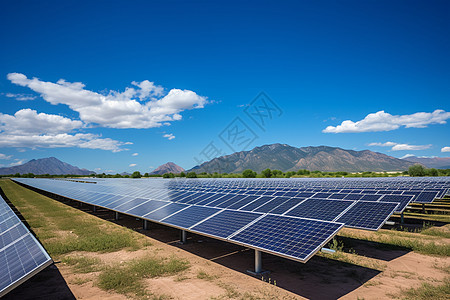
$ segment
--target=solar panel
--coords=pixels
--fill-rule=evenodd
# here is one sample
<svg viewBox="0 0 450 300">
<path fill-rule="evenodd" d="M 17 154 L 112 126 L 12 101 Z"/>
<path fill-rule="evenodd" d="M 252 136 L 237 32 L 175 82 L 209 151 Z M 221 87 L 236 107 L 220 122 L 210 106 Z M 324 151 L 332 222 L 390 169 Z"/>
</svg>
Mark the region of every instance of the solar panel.
<svg viewBox="0 0 450 300">
<path fill-rule="evenodd" d="M 351 201 L 341 200 L 334 200 L 320 199 L 310 198 L 301 203 L 292 209 L 285 213 L 285 215 L 309 218 L 321 220 L 332 221 L 346 209 L 355 202 Z"/>
<path fill-rule="evenodd" d="M 335 221 L 345 223 L 345 226 L 358 228 L 370 230 L 378 230 L 392 214 L 397 207 L 397 203 L 379 202 L 372 202 L 358 201 L 347 211 L 340 217 Z"/>
<path fill-rule="evenodd" d="M 275 215 L 267 215 L 247 227 L 230 238 L 229 240 L 246 246 L 293 259 L 305 262 L 337 233 L 342 228 L 343 224 L 314 220 L 300 218 L 279 216 Z"/>
<path fill-rule="evenodd" d="M 187 229 L 205 219 L 220 211 L 219 209 L 208 207 L 196 206 L 192 206 L 161 220 L 162 223 L 168 224 L 186 229 Z"/>
<path fill-rule="evenodd" d="M 398 207 L 396 208 L 396 212 L 403 212 L 403 211 L 406 207 L 412 200 L 414 196 L 408 195 L 384 195 L 381 199 L 380 201 L 385 202 L 392 202 L 399 203 Z"/>
<path fill-rule="evenodd" d="M 176 203 L 171 203 L 158 209 L 143 216 L 143 218 L 155 221 L 159 221 L 189 206 L 189 205 L 182 204 Z"/>
<path fill-rule="evenodd" d="M 36 239 L 31 234 L 25 226 L 9 207 L 0 195 L 0 209 L 2 213 L 0 217 L 0 297 L 1 297 L 52 263 L 52 260 Z"/>
<path fill-rule="evenodd" d="M 191 228 L 192 231 L 208 235 L 225 239 L 233 233 L 242 228 L 256 219 L 263 215 L 258 213 L 228 210 L 225 210 L 214 216 Z"/>
<path fill-rule="evenodd" d="M 125 213 L 136 216 L 142 217 L 147 214 L 151 212 L 164 206 L 169 204 L 168 202 L 155 200 L 151 200 L 147 202 L 146 202 L 126 211 L 125 209 L 124 213 Z"/>
</svg>

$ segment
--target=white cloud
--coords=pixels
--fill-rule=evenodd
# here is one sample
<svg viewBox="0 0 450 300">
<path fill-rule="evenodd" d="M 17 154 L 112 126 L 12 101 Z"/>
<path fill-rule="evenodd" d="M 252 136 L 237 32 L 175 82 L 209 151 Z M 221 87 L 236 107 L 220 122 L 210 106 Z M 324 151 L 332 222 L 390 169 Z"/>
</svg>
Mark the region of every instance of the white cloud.
<svg viewBox="0 0 450 300">
<path fill-rule="evenodd" d="M 108 138 L 103 138 L 99 135 L 83 133 L 70 134 L 70 132 L 85 127 L 83 122 L 56 115 L 52 115 L 43 113 L 38 113 L 34 110 L 28 109 L 23 109 L 18 111 L 13 115 L 4 114 L 0 113 L 0 147 L 39 148 L 51 148 L 72 147 L 107 150 L 117 152 L 124 150 L 121 146 L 129 144 Z"/>
<path fill-rule="evenodd" d="M 0 148 L 5 147 L 23 147 L 35 149 L 38 148 L 59 148 L 74 147 L 90 149 L 108 150 L 114 152 L 118 152 L 126 150 L 120 147 L 131 143 L 126 143 L 107 138 L 102 138 L 98 135 L 90 134 L 84 134 L 80 133 L 72 135 L 64 133 L 59 134 L 47 135 L 18 135 L 0 134 Z"/>
<path fill-rule="evenodd" d="M 25 163 L 27 161 L 23 159 L 21 160 L 19 160 L 15 159 L 17 160 L 9 165 L 11 167 L 21 165 Z"/>
<path fill-rule="evenodd" d="M 134 164 L 130 164 L 129 167 L 134 167 L 138 164 L 132 163 Z"/>
<path fill-rule="evenodd" d="M 11 98 L 15 98 L 16 100 L 23 101 L 27 101 L 36 99 L 38 97 L 28 94 L 20 94 L 6 93 L 5 96 Z"/>
<path fill-rule="evenodd" d="M 450 118 L 450 113 L 443 110 L 435 110 L 433 113 L 419 112 L 409 115 L 392 115 L 383 111 L 369 114 L 362 120 L 354 122 L 350 120 L 343 121 L 340 125 L 327 127 L 322 131 L 325 133 L 346 133 L 365 132 L 388 131 L 394 130 L 403 126 L 407 128 L 424 128 L 431 124 L 446 124 L 446 120 Z"/>
<path fill-rule="evenodd" d="M 0 153 L 0 159 L 4 160 L 8 160 L 12 158 L 12 155 L 7 156 L 7 155 Z"/>
<path fill-rule="evenodd" d="M 367 145 L 370 146 L 376 146 L 387 147 L 391 147 L 397 145 L 397 143 L 391 142 L 380 143 L 376 142 L 377 143 L 371 143 Z"/>
<path fill-rule="evenodd" d="M 381 143 L 375 142 L 377 143 L 371 143 L 367 145 L 369 146 L 373 146 L 388 147 L 392 147 L 391 150 L 394 151 L 401 151 L 408 150 L 412 151 L 429 149 L 432 145 L 431 144 L 427 145 L 416 145 L 402 144 L 393 142 L 389 142 Z"/>
<path fill-rule="evenodd" d="M 175 139 L 175 136 L 171 133 L 169 134 L 164 134 L 163 137 L 168 139 L 169 140 Z"/>
<path fill-rule="evenodd" d="M 207 101 L 205 97 L 200 96 L 189 90 L 171 89 L 164 97 L 164 89 L 147 80 L 131 83 L 137 88 L 126 88 L 124 92 L 110 91 L 105 95 L 84 89 L 85 85 L 80 82 L 71 83 L 61 79 L 55 83 L 42 81 L 37 78 L 29 79 L 24 75 L 19 73 L 11 73 L 6 76 L 12 83 L 29 88 L 40 94 L 43 99 L 54 105 L 61 104 L 67 105 L 73 110 L 79 113 L 80 119 L 86 123 L 92 123 L 111 128 L 149 128 L 162 126 L 173 121 L 181 120 L 180 112 L 189 109 L 203 108 Z"/>
<path fill-rule="evenodd" d="M 450 147 L 443 147 L 441 150 L 441 152 L 450 152 Z"/>
<path fill-rule="evenodd" d="M 133 153 L 132 156 L 138 156 L 140 154 L 138 153 Z"/>
<path fill-rule="evenodd" d="M 37 111 L 29 109 L 23 109 L 18 111 L 13 115 L 4 114 L 0 113 L 0 132 L 7 132 L 8 134 L 23 135 L 43 134 L 44 133 L 49 134 L 66 133 L 83 127 L 83 122 L 66 118 L 61 116 L 42 113 L 37 114 Z"/>
</svg>

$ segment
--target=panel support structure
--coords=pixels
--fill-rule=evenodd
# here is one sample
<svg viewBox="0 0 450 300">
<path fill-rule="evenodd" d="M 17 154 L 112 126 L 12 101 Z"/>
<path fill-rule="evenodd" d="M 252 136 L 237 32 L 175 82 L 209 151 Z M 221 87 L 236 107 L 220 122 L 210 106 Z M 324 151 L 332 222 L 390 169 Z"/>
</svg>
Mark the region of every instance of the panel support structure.
<svg viewBox="0 0 450 300">
<path fill-rule="evenodd" d="M 119 213 L 117 212 L 115 212 L 115 219 L 116 221 L 119 220 Z"/>
<path fill-rule="evenodd" d="M 247 270 L 247 274 L 248 273 L 254 276 L 263 276 L 270 273 L 270 271 L 263 271 L 262 268 L 262 253 L 260 250 L 256 250 L 255 248 L 255 267 L 254 271 L 252 270 Z"/>
<path fill-rule="evenodd" d="M 261 273 L 262 269 L 262 261 L 261 252 L 259 250 L 255 250 L 255 273 Z"/>
<path fill-rule="evenodd" d="M 181 230 L 180 235 L 180 243 L 185 244 L 187 243 L 187 232 L 185 230 Z"/>
<path fill-rule="evenodd" d="M 96 212 L 97 209 L 95 205 L 93 207 L 93 212 Z"/>
<path fill-rule="evenodd" d="M 422 213 L 426 214 L 424 213 L 426 213 L 425 209 L 425 205 L 426 204 L 422 203 Z"/>
<path fill-rule="evenodd" d="M 402 211 L 401 216 L 401 222 L 399 223 L 404 224 L 404 215 Z"/>
<path fill-rule="evenodd" d="M 143 230 L 148 230 L 148 220 L 143 220 Z"/>
</svg>

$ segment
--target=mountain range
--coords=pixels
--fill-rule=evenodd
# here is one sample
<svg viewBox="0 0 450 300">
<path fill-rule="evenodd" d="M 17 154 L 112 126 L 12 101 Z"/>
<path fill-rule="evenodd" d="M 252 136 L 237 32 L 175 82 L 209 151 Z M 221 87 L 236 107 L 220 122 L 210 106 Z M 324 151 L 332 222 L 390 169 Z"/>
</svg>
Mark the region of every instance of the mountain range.
<svg viewBox="0 0 450 300">
<path fill-rule="evenodd" d="M 402 159 L 410 162 L 419 163 L 429 168 L 446 169 L 450 169 L 450 157 L 423 157 L 409 156 Z"/>
<path fill-rule="evenodd" d="M 178 174 L 185 171 L 186 170 L 172 162 L 169 162 L 160 166 L 150 173 L 152 175 L 162 175 L 166 173 L 171 173 Z"/>
<path fill-rule="evenodd" d="M 284 172 L 289 171 L 296 171 L 300 169 L 315 170 L 332 172 L 341 171 L 353 172 L 372 171 L 401 171 L 406 170 L 415 163 L 409 161 L 396 158 L 380 153 L 367 150 L 360 151 L 348 150 L 330 146 L 304 147 L 298 148 L 283 144 L 270 144 L 257 147 L 249 151 L 243 151 L 216 158 L 197 166 L 190 170 L 199 173 L 203 172 L 236 173 L 241 172 L 246 169 L 252 169 L 253 171 L 260 172 L 267 168 L 280 170 Z"/>
<path fill-rule="evenodd" d="M 64 175 L 68 174 L 73 175 L 89 175 L 95 173 L 86 169 L 81 169 L 77 167 L 61 161 L 54 157 L 49 157 L 51 158 L 33 159 L 24 164 L 12 167 L 0 168 L 0 175 L 7 175 L 19 173 L 22 174 L 32 173 L 38 175 L 46 174 L 57 175 Z"/>
</svg>

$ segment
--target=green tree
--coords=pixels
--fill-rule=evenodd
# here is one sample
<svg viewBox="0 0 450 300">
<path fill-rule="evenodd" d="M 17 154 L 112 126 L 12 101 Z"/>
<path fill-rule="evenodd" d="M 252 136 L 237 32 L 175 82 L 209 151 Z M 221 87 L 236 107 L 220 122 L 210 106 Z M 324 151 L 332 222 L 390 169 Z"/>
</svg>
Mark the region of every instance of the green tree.
<svg viewBox="0 0 450 300">
<path fill-rule="evenodd" d="M 415 164 L 415 165 L 409 167 L 408 173 L 409 175 L 414 177 L 421 176 L 425 176 L 425 170 L 423 166 L 419 164 Z"/>
<path fill-rule="evenodd" d="M 266 178 L 270 178 L 272 175 L 272 171 L 268 168 L 266 169 L 261 172 L 262 176 Z"/>
<path fill-rule="evenodd" d="M 429 168 L 431 169 L 427 169 L 425 170 L 426 176 L 439 176 L 438 170 L 434 168 Z"/>
<path fill-rule="evenodd" d="M 138 171 L 136 171 L 132 173 L 131 178 L 141 178 L 142 176 L 140 172 Z"/>
<path fill-rule="evenodd" d="M 257 174 L 253 170 L 249 169 L 245 169 L 247 170 L 244 170 L 242 174 L 244 178 L 255 178 Z"/>
<path fill-rule="evenodd" d="M 305 169 L 301 169 L 297 171 L 297 175 L 309 175 L 310 173 L 310 171 Z"/>
<path fill-rule="evenodd" d="M 149 177 L 149 173 L 146 172 L 144 175 L 144 177 Z"/>
<path fill-rule="evenodd" d="M 188 172 L 186 176 L 186 178 L 197 178 L 197 174 L 194 172 Z"/>
<path fill-rule="evenodd" d="M 180 175 L 180 177 L 186 177 L 186 173 L 185 172 L 181 172 Z"/>
</svg>

